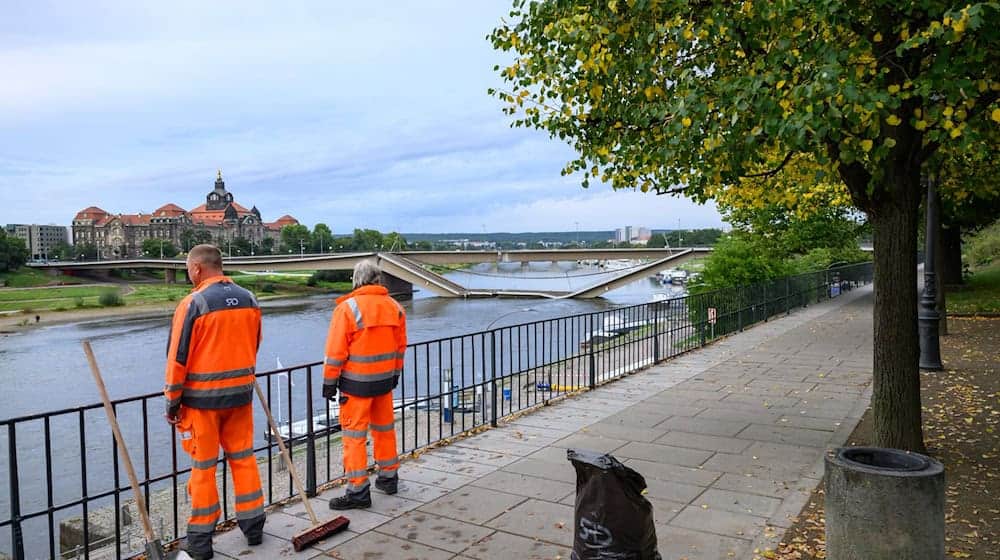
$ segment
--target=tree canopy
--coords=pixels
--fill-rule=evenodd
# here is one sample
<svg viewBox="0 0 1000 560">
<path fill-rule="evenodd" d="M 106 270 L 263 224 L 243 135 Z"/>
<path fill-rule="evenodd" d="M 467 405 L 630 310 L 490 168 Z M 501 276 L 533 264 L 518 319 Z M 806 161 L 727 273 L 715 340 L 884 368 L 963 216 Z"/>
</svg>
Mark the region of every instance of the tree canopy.
<svg viewBox="0 0 1000 560">
<path fill-rule="evenodd" d="M 142 253 L 151 257 L 158 257 L 162 256 L 168 258 L 176 256 L 179 250 L 169 240 L 150 238 L 143 240 L 141 247 Z"/>
<path fill-rule="evenodd" d="M 562 172 L 583 172 L 583 186 L 596 179 L 613 187 L 685 195 L 701 201 L 715 199 L 729 205 L 760 208 L 781 204 L 803 215 L 830 206 L 853 206 L 865 212 L 874 231 L 876 279 L 893 288 L 880 293 L 874 304 L 875 386 L 875 444 L 922 451 L 916 317 L 916 228 L 925 164 L 944 167 L 947 161 L 995 159 L 1000 93 L 1000 3 L 993 1 L 957 5 L 943 0 L 839 2 L 692 0 L 515 0 L 509 16 L 488 37 L 496 48 L 514 53 L 513 63 L 498 69 L 507 85 L 492 92 L 502 100 L 515 126 L 539 128 L 571 144 L 578 153 Z M 971 165 L 960 181 L 939 181 L 943 197 L 957 199 L 998 190 L 994 179 Z"/>
</svg>

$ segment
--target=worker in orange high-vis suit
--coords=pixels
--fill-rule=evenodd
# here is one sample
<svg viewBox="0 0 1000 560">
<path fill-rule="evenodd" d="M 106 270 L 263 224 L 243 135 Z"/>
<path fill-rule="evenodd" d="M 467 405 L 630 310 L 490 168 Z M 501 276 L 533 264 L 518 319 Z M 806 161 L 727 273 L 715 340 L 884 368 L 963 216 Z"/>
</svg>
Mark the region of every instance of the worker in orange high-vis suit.
<svg viewBox="0 0 1000 560">
<path fill-rule="evenodd" d="M 325 351 L 323 395 L 332 401 L 340 390 L 339 402 L 344 468 L 348 483 L 346 494 L 329 501 L 330 509 L 370 508 L 372 502 L 369 483 L 366 444 L 368 429 L 372 432 L 374 461 L 379 468 L 375 483 L 376 488 L 388 494 L 397 493 L 399 460 L 397 453 L 392 393 L 402 372 L 406 343 L 405 312 L 380 283 L 380 272 L 374 260 L 365 260 L 355 266 L 353 276 L 354 291 L 338 299 L 331 321 Z"/>
<path fill-rule="evenodd" d="M 167 353 L 165 397 L 167 421 L 177 426 L 183 447 L 192 456 L 192 468 L 188 484 L 191 506 L 187 529 L 187 552 L 197 560 L 213 557 L 212 536 L 221 511 L 216 482 L 216 466 L 221 445 L 233 477 L 236 518 L 250 545 L 261 544 L 265 519 L 263 494 L 253 447 L 253 428 L 252 405 L 256 356 L 261 338 L 261 313 L 255 297 L 223 275 L 221 252 L 212 245 L 197 245 L 187 256 L 187 272 L 196 289 L 181 301 L 174 313 Z"/>
</svg>

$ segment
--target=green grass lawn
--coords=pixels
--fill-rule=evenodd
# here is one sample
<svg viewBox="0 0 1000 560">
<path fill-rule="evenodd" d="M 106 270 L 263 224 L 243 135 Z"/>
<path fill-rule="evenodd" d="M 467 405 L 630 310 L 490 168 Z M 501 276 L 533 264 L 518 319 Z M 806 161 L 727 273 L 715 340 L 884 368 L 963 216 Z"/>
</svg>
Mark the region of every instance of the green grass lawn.
<svg viewBox="0 0 1000 560">
<path fill-rule="evenodd" d="M 43 271 L 38 270 L 26 267 L 22 267 L 18 270 L 13 272 L 0 272 L 0 284 L 6 287 L 16 288 L 33 287 L 62 284 L 75 284 L 87 282 L 87 280 L 76 277 L 64 275 L 60 275 L 52 276 Z"/>
<path fill-rule="evenodd" d="M 964 286 L 948 290 L 946 301 L 948 311 L 954 313 L 1000 313 L 1000 263 L 995 263 L 989 266 L 975 270 Z"/>
</svg>

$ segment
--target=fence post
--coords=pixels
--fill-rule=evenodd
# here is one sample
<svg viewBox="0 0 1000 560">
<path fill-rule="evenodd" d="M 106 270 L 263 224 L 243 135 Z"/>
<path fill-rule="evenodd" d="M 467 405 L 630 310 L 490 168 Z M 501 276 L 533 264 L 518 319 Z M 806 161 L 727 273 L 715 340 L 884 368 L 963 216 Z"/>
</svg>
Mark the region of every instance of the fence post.
<svg viewBox="0 0 1000 560">
<path fill-rule="evenodd" d="M 12 523 L 11 527 L 12 533 L 12 552 L 14 560 L 24 560 L 23 535 L 20 516 L 19 489 L 17 458 L 17 449 L 15 423 L 11 422 L 8 426 L 8 442 L 9 468 L 10 510 Z"/>
<path fill-rule="evenodd" d="M 785 280 L 785 295 L 784 299 L 785 307 L 785 314 L 786 316 L 790 314 L 790 277 L 786 275 Z"/>
<path fill-rule="evenodd" d="M 653 307 L 654 325 L 654 346 L 653 350 L 654 358 L 654 363 L 658 363 L 660 360 L 660 347 L 659 310 L 661 304 L 657 303 L 652 303 Z"/>
<path fill-rule="evenodd" d="M 494 428 L 498 426 L 498 414 L 497 410 L 498 406 L 497 395 L 497 366 L 496 359 L 497 355 L 496 348 L 495 330 L 490 331 L 490 351 L 491 373 L 491 424 Z"/>
<path fill-rule="evenodd" d="M 590 341 L 588 345 L 588 358 L 589 380 L 589 388 L 593 390 L 596 386 L 596 360 L 594 352 L 594 346 L 593 335 L 594 337 L 593 324 L 594 315 L 592 312 L 588 317 L 588 334 L 590 337 Z"/>
<path fill-rule="evenodd" d="M 738 307 L 737 311 L 738 325 L 738 329 L 741 333 L 744 329 L 744 312 L 745 290 L 742 286 L 736 289 L 737 295 Z"/>
<path fill-rule="evenodd" d="M 306 468 L 306 495 L 313 498 L 316 494 L 316 464 L 315 441 L 313 418 L 314 413 L 313 406 L 313 395 L 312 368 L 311 366 L 306 369 L 306 411 L 307 415 Z M 293 437 L 291 417 L 289 419 L 289 438 Z M 291 370 L 288 374 L 291 380 Z"/>
<path fill-rule="evenodd" d="M 707 312 L 707 307 L 705 304 L 705 298 L 704 296 L 699 299 L 700 308 L 698 316 L 699 320 L 700 347 L 704 347 L 706 344 L 706 334 Z"/>
</svg>

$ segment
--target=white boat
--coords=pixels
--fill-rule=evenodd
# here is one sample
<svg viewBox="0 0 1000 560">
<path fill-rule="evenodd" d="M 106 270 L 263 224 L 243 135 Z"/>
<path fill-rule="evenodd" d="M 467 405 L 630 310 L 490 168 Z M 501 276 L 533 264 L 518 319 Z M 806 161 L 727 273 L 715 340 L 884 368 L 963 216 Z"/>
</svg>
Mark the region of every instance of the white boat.
<svg viewBox="0 0 1000 560">
<path fill-rule="evenodd" d="M 670 272 L 669 279 L 670 283 L 676 285 L 682 285 L 687 281 L 688 277 L 688 273 L 683 270 L 674 270 Z"/>
<path fill-rule="evenodd" d="M 329 416 L 325 412 L 313 416 L 313 432 L 319 432 L 330 428 L 335 432 L 340 430 L 339 404 L 328 401 Z M 284 440 L 308 435 L 308 422 L 305 418 L 291 423 L 282 423 L 277 426 L 279 433 Z M 404 399 L 394 399 L 393 403 L 398 415 L 404 406 Z M 268 442 L 273 439 L 269 427 L 265 427 L 264 434 Z M 407 408 L 413 407 L 414 399 L 410 399 Z M 327 419 L 329 417 L 329 424 Z"/>
<path fill-rule="evenodd" d="M 667 291 L 661 292 L 657 292 L 652 295 L 650 303 L 654 303 L 664 305 L 669 305 L 674 300 L 682 299 L 687 296 L 687 291 L 682 286 L 668 285 Z"/>
<path fill-rule="evenodd" d="M 618 334 L 623 334 L 630 331 L 639 329 L 652 323 L 649 319 L 638 320 L 629 320 L 628 318 L 616 315 L 605 317 L 602 330 Z"/>
</svg>

